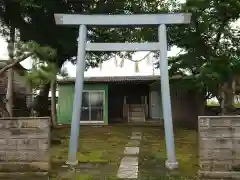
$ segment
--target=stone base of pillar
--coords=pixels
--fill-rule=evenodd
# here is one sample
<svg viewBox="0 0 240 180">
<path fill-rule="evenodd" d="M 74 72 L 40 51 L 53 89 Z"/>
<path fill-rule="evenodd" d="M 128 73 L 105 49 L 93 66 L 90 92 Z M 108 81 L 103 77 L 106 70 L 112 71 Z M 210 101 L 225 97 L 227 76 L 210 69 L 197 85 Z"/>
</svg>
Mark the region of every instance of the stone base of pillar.
<svg viewBox="0 0 240 180">
<path fill-rule="evenodd" d="M 66 165 L 74 166 L 78 164 L 78 163 L 77 159 L 76 161 L 66 161 Z"/>
<path fill-rule="evenodd" d="M 173 162 L 169 162 L 168 159 L 165 163 L 166 168 L 170 170 L 178 169 L 179 167 L 179 163 L 177 161 Z"/>
</svg>

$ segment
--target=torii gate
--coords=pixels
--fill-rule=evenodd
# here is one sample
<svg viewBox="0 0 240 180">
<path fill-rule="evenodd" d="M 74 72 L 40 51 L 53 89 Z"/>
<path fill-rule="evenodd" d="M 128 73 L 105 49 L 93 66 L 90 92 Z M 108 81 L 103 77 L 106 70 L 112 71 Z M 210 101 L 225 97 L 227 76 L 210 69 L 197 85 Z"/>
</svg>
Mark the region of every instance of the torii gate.
<svg viewBox="0 0 240 180">
<path fill-rule="evenodd" d="M 80 111 L 82 104 L 82 96 L 84 76 L 85 66 L 85 52 L 88 51 L 160 51 L 160 57 L 159 61 L 160 65 L 161 85 L 161 89 L 163 108 L 164 125 L 167 154 L 166 167 L 170 169 L 178 168 L 178 163 L 176 159 L 174 140 L 172 117 L 169 82 L 167 51 L 167 47 L 166 24 L 189 24 L 191 19 L 191 13 L 172 13 L 170 14 L 146 14 L 124 15 L 92 15 L 70 14 L 55 14 L 55 20 L 57 25 L 75 25 L 79 26 L 78 48 L 76 70 L 76 76 L 75 89 L 71 127 L 71 132 L 68 159 L 67 164 L 76 165 L 78 162 L 76 156 L 78 148 L 78 139 L 79 135 L 81 111 Z M 158 26 L 158 34 L 159 42 L 149 43 L 86 43 L 87 35 L 87 26 L 107 26 L 111 27 L 128 26 Z"/>
</svg>

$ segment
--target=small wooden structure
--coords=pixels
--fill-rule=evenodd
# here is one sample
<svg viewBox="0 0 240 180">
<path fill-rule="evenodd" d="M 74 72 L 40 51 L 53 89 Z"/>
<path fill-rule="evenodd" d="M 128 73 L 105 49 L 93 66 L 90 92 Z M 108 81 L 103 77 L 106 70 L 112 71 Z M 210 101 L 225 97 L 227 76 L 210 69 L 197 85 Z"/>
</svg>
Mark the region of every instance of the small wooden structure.
<svg viewBox="0 0 240 180">
<path fill-rule="evenodd" d="M 113 77 L 109 76 L 97 77 L 84 77 L 84 84 L 83 97 L 81 111 L 81 120 L 79 119 L 80 123 L 86 125 L 107 125 L 113 123 L 123 123 L 130 122 L 145 124 L 151 123 L 163 124 L 163 113 L 161 93 L 159 80 L 160 76 L 117 76 Z M 192 91 L 182 88 L 178 85 L 181 83 L 183 84 L 190 79 L 184 79 L 176 76 L 170 78 L 170 89 L 172 110 L 174 125 L 193 127 L 197 127 L 197 122 L 200 106 L 204 107 L 204 101 L 200 102 L 194 97 L 199 97 L 196 91 Z M 71 124 L 73 107 L 72 106 L 74 98 L 74 88 L 75 78 L 66 78 L 68 79 L 58 80 L 58 86 L 59 92 L 57 112 L 58 117 L 57 120 L 59 124 Z"/>
<path fill-rule="evenodd" d="M 28 104 L 32 101 L 32 96 L 31 87 L 24 76 L 26 71 L 27 70 L 20 65 L 22 64 L 17 64 L 17 65 L 13 67 L 14 74 L 13 83 L 13 106 L 14 104 L 13 110 L 14 116 L 26 116 Z M 7 76 L 7 72 L 5 72 L 0 75 L 0 116 L 7 116 L 7 112 L 5 106 L 5 102 L 7 90 L 7 81 L 8 77 Z M 0 62 L 0 68 L 4 67 L 8 61 L 2 60 Z"/>
</svg>

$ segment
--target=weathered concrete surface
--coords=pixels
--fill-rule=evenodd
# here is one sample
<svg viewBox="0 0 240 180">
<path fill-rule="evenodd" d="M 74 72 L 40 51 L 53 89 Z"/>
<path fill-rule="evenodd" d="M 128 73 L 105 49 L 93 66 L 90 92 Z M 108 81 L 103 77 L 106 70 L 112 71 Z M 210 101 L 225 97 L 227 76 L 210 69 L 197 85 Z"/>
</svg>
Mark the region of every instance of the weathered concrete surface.
<svg viewBox="0 0 240 180">
<path fill-rule="evenodd" d="M 138 157 L 123 157 L 122 161 L 121 161 L 117 176 L 119 177 L 117 178 L 126 179 L 137 179 L 138 175 Z"/>
<path fill-rule="evenodd" d="M 132 136 L 142 136 L 142 133 L 140 132 L 132 132 Z"/>
<path fill-rule="evenodd" d="M 138 155 L 139 153 L 139 147 L 126 147 L 124 151 L 124 155 Z"/>
<path fill-rule="evenodd" d="M 50 142 L 50 126 L 48 117 L 42 118 L 39 117 L 35 118 L 20 118 L 0 119 L 0 173 L 29 172 L 47 172 L 50 168 L 50 158 L 49 154 Z"/>
<path fill-rule="evenodd" d="M 4 173 L 0 172 L 0 179 L 3 180 L 49 180 L 49 178 L 48 173 L 44 172 L 39 172 L 29 173 L 31 172 L 25 173 L 27 172 L 21 173 Z"/>
<path fill-rule="evenodd" d="M 138 177 L 138 158 L 140 141 L 142 136 L 142 134 L 141 132 L 133 131 L 129 142 L 128 143 L 128 144 L 124 151 L 124 155 L 125 155 L 121 161 L 119 169 L 117 175 L 118 178 L 123 179 L 137 179 Z M 136 145 L 131 147 L 127 146 L 130 144 L 132 145 L 134 144 Z"/>
<path fill-rule="evenodd" d="M 132 135 L 130 139 L 133 140 L 141 140 L 141 136 L 139 136 L 133 135 L 133 137 Z"/>
<path fill-rule="evenodd" d="M 240 116 L 203 116 L 199 118 L 199 161 L 200 169 L 199 173 L 203 180 L 212 178 L 215 179 L 220 179 L 227 180 L 230 178 L 234 178 L 238 179 L 240 176 Z"/>
<path fill-rule="evenodd" d="M 140 141 L 138 140 L 130 140 L 127 145 L 129 147 L 133 147 L 140 146 Z"/>
</svg>

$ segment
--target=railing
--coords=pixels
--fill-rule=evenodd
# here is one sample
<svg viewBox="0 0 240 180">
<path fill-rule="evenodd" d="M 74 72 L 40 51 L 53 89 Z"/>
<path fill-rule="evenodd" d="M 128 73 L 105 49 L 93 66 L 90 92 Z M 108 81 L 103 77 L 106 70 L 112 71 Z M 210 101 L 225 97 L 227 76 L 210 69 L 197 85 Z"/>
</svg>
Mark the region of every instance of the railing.
<svg viewBox="0 0 240 180">
<path fill-rule="evenodd" d="M 130 105 L 128 105 L 127 108 L 127 114 L 128 122 L 130 122 Z"/>
<path fill-rule="evenodd" d="M 10 116 L 7 110 L 4 102 L 2 100 L 0 103 L 0 118 L 3 117 L 9 117 Z"/>
<path fill-rule="evenodd" d="M 132 108 L 131 104 L 123 104 L 123 117 L 127 119 L 128 122 L 130 122 L 131 118 L 131 114 Z M 146 117 L 148 116 L 147 110 L 148 112 L 148 104 L 139 104 L 139 106 L 141 109 L 141 110 L 144 114 L 143 113 L 143 117 L 146 121 Z"/>
<path fill-rule="evenodd" d="M 147 108 L 146 110 L 147 104 L 141 104 L 143 110 L 144 116 L 144 121 L 146 121 L 146 114 Z"/>
<path fill-rule="evenodd" d="M 144 109 L 144 117 L 145 119 L 147 115 L 148 117 L 148 104 L 142 104 L 142 108 Z"/>
</svg>

